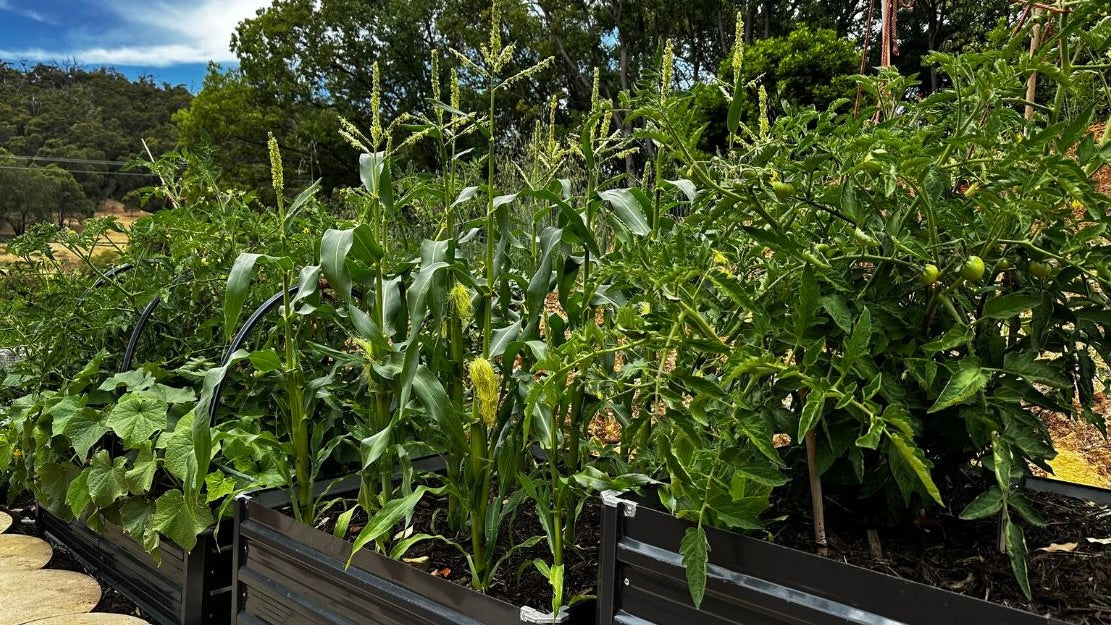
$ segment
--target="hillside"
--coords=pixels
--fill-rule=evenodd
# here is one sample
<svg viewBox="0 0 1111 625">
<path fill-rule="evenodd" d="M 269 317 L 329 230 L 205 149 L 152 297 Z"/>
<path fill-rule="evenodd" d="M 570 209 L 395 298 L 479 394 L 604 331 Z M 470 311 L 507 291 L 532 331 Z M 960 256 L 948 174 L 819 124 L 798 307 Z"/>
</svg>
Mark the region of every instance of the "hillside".
<svg viewBox="0 0 1111 625">
<path fill-rule="evenodd" d="M 173 113 L 189 105 L 192 95 L 183 87 L 160 86 L 148 80 L 133 81 L 111 69 L 86 70 L 81 68 L 44 65 L 17 67 L 0 62 L 0 191 L 0 226 L 17 233 L 36 221 L 90 215 L 103 199 L 125 202 L 130 191 L 150 184 L 152 179 L 136 171 L 123 171 L 123 163 L 144 155 L 143 139 L 156 156 L 175 147 L 178 134 L 171 121 Z"/>
</svg>

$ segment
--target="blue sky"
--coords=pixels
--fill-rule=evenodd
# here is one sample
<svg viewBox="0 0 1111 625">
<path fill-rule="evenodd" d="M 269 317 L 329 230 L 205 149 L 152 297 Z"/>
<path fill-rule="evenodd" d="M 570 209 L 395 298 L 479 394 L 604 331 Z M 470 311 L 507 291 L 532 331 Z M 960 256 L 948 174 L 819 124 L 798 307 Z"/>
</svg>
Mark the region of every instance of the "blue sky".
<svg viewBox="0 0 1111 625">
<path fill-rule="evenodd" d="M 228 49 L 231 33 L 241 20 L 254 16 L 257 10 L 270 4 L 270 0 L 0 0 L 0 59 L 12 63 L 73 62 L 92 67 L 111 66 L 130 76 L 150 75 L 157 81 L 184 85 L 194 91 L 199 91 L 208 61 L 215 61 L 227 66 L 234 64 L 234 56 Z"/>
</svg>

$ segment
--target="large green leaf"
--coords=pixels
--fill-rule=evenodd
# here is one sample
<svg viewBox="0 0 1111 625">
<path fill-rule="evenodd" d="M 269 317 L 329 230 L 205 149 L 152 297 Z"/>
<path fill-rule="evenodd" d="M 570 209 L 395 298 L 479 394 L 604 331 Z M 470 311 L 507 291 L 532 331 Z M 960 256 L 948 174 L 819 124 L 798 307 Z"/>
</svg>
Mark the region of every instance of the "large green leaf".
<svg viewBox="0 0 1111 625">
<path fill-rule="evenodd" d="M 982 370 L 978 360 L 974 358 L 966 358 L 959 363 L 957 371 L 952 376 L 933 405 L 927 413 L 933 413 L 965 401 L 972 397 L 986 386 L 989 380 L 988 374 Z"/>
<path fill-rule="evenodd" d="M 797 440 L 801 441 L 805 436 L 814 426 L 822 415 L 822 410 L 826 397 L 824 391 L 818 390 L 811 390 L 807 395 L 805 403 L 802 408 L 798 431 Z"/>
<path fill-rule="evenodd" d="M 787 483 L 787 477 L 782 474 L 776 467 L 758 462 L 748 462 L 737 466 L 735 470 L 737 475 L 739 475 L 746 479 L 765 486 L 774 487 L 782 486 Z"/>
<path fill-rule="evenodd" d="M 439 433 L 447 437 L 453 449 L 460 449 L 465 448 L 467 444 L 466 437 L 458 411 L 435 375 L 424 366 L 420 366 L 417 371 L 412 384 L 414 393 L 436 425 Z"/>
<path fill-rule="evenodd" d="M 228 496 L 235 492 L 237 485 L 235 478 L 227 476 L 222 472 L 217 470 L 207 475 L 205 479 L 206 503 L 211 503 Z"/>
<path fill-rule="evenodd" d="M 34 487 L 36 500 L 54 514 L 64 517 L 70 513 L 66 507 L 67 491 L 70 485 L 79 475 L 81 470 L 70 462 L 63 463 L 49 462 L 37 467 L 37 479 Z"/>
<path fill-rule="evenodd" d="M 681 560 L 684 567 L 690 595 L 695 608 L 699 608 L 704 597 L 706 588 L 709 546 L 707 537 L 704 529 L 699 525 L 687 529 L 680 543 Z"/>
<path fill-rule="evenodd" d="M 1027 549 L 1022 528 L 1014 523 L 1009 518 L 1005 520 L 1004 528 L 1006 548 L 1013 573 L 1027 599 L 1032 597 L 1026 561 Z"/>
<path fill-rule="evenodd" d="M 934 341 L 922 345 L 923 351 L 930 353 L 949 350 L 966 343 L 972 338 L 972 331 L 968 326 L 961 324 L 956 324 L 944 333 L 941 337 Z"/>
<path fill-rule="evenodd" d="M 727 112 L 727 128 L 730 133 L 736 133 L 739 127 L 743 103 L 747 97 L 742 88 L 743 80 L 739 80 L 735 83 L 730 105 Z"/>
<path fill-rule="evenodd" d="M 407 496 L 391 500 L 374 515 L 356 538 L 348 562 L 348 567 L 354 554 L 371 542 L 386 534 L 398 523 L 409 515 L 415 508 L 428 489 L 424 486 L 420 486 Z"/>
<path fill-rule="evenodd" d="M 393 186 L 389 160 L 385 151 L 381 152 L 360 154 L 359 163 L 360 178 L 367 191 L 378 198 L 387 209 L 392 208 L 393 204 Z"/>
<path fill-rule="evenodd" d="M 845 372 L 852 367 L 855 363 L 866 351 L 871 339 L 872 330 L 871 315 L 870 311 L 866 308 L 864 308 L 852 331 L 851 335 L 845 343 L 844 348 L 844 363 L 842 367 Z"/>
<path fill-rule="evenodd" d="M 1008 373 L 1021 377 L 1032 383 L 1040 383 L 1060 388 L 1070 386 L 1069 381 L 1062 372 L 1063 366 L 1054 366 L 1046 361 L 1037 359 L 1037 354 L 1031 351 L 1024 351 L 1020 352 L 1009 352 L 1004 357 L 1003 369 Z"/>
<path fill-rule="evenodd" d="M 136 448 L 154 434 L 164 429 L 167 425 L 167 405 L 166 401 L 150 393 L 139 391 L 125 394 L 109 414 L 106 423 L 124 442 L 130 448 Z"/>
<path fill-rule="evenodd" d="M 964 520 L 972 520 L 984 518 L 991 516 L 997 513 L 1002 509 L 1003 501 L 1003 495 L 1001 490 L 996 486 L 992 486 L 991 488 L 978 496 L 964 508 L 958 517 Z"/>
<path fill-rule="evenodd" d="M 126 458 L 120 457 L 112 459 L 106 450 L 102 450 L 93 455 L 90 465 L 86 470 L 87 474 L 87 482 L 90 498 L 95 505 L 101 508 L 108 507 L 119 498 L 128 493 L 128 484 L 126 476 Z"/>
<path fill-rule="evenodd" d="M 142 498 L 131 498 L 124 503 L 120 510 L 120 518 L 121 526 L 128 535 L 137 540 L 143 540 L 147 532 L 147 526 L 154 512 L 154 504 Z"/>
<path fill-rule="evenodd" d="M 1045 300 L 1039 297 L 1017 294 L 1010 294 L 992 298 L 985 303 L 981 318 L 1007 319 L 1039 305 Z"/>
<path fill-rule="evenodd" d="M 69 441 L 77 455 L 82 461 L 88 458 L 89 451 L 109 430 L 103 419 L 103 413 L 89 408 L 85 408 L 75 414 L 66 421 L 62 432 Z"/>
<path fill-rule="evenodd" d="M 747 439 L 753 443 L 757 450 L 777 466 L 786 466 L 773 443 L 773 433 L 767 421 L 762 415 L 742 408 L 738 412 L 736 420 L 737 426 Z"/>
<path fill-rule="evenodd" d="M 210 526 L 213 521 L 210 508 L 201 501 L 186 498 L 181 490 L 174 489 L 164 494 L 155 501 L 155 511 L 153 519 L 153 527 L 172 540 L 186 552 L 191 551 L 196 544 L 198 535 Z"/>
<path fill-rule="evenodd" d="M 52 417 L 51 426 L 52 436 L 56 436 L 63 435 L 66 424 L 76 415 L 83 411 L 87 397 L 83 395 L 81 396 L 67 396 L 43 411 L 43 414 Z"/>
<path fill-rule="evenodd" d="M 350 298 L 352 291 L 352 282 L 361 280 L 369 276 L 369 267 L 381 260 L 384 252 L 374 239 L 372 230 L 368 224 L 361 224 L 353 229 L 341 230 L 330 229 L 325 232 L 320 243 L 320 264 L 323 275 L 344 299 Z"/>
<path fill-rule="evenodd" d="M 192 433 L 194 418 L 194 412 L 190 411 L 179 420 L 173 432 L 160 436 L 159 446 L 165 448 L 164 457 L 164 468 L 172 476 L 183 482 L 189 477 L 190 467 L 197 468 L 197 462 L 194 452 Z"/>
<path fill-rule="evenodd" d="M 1048 523 L 1044 516 L 1037 511 L 1030 499 L 1020 492 L 1016 492 L 1007 498 L 1007 504 L 1009 508 L 1018 512 L 1029 524 L 1039 527 L 1046 527 Z"/>
<path fill-rule="evenodd" d="M 598 192 L 599 196 L 611 205 L 619 220 L 635 234 L 645 236 L 651 232 L 643 207 L 633 192 L 629 189 L 611 189 Z"/>
<path fill-rule="evenodd" d="M 88 481 L 89 469 L 85 469 L 72 480 L 65 492 L 65 501 L 71 510 L 74 517 L 81 518 L 87 508 L 91 505 L 92 501 L 88 487 Z"/>
<path fill-rule="evenodd" d="M 822 306 L 842 331 L 848 334 L 852 329 L 852 316 L 844 300 L 838 295 L 821 296 L 820 301 Z"/>
<path fill-rule="evenodd" d="M 152 441 L 145 441 L 131 467 L 126 473 L 126 478 L 129 492 L 136 495 L 143 495 L 150 491 L 159 463 L 153 451 L 153 445 Z"/>
<path fill-rule="evenodd" d="M 236 258 L 230 271 L 228 277 L 224 300 L 224 327 L 226 335 L 230 338 L 237 328 L 242 309 L 247 296 L 256 264 L 261 262 L 275 264 L 284 271 L 290 271 L 293 265 L 290 259 L 251 253 L 243 253 Z"/>
<path fill-rule="evenodd" d="M 359 448 L 362 462 L 362 466 L 365 470 L 375 463 L 383 454 L 389 446 L 391 441 L 390 437 L 392 430 L 392 425 L 387 425 L 385 428 L 368 437 L 361 440 Z"/>
<path fill-rule="evenodd" d="M 916 478 L 930 496 L 940 505 L 944 505 L 938 488 L 930 475 L 928 462 L 922 450 L 914 445 L 913 441 L 900 432 L 889 432 L 889 439 L 891 443 L 889 456 L 893 461 L 892 471 L 897 480 L 903 480 L 900 486 L 906 494 L 911 489 L 911 485 L 907 484 L 902 472 L 897 469 L 896 462 L 901 462 Z"/>
</svg>

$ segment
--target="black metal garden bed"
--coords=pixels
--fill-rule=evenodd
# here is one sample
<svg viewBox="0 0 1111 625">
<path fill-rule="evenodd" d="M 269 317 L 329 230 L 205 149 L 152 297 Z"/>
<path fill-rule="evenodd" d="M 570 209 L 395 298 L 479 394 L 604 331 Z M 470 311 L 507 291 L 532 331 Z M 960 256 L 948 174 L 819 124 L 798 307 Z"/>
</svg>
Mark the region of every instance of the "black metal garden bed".
<svg viewBox="0 0 1111 625">
<path fill-rule="evenodd" d="M 528 607 L 520 607 L 431 575 L 422 570 L 366 549 L 357 552 L 347 568 L 352 543 L 304 524 L 279 511 L 289 501 L 281 491 L 268 491 L 238 499 L 235 521 L 234 589 L 236 600 L 233 622 L 243 625 L 352 625 L 472 625 L 538 623 L 594 624 L 595 602 L 582 602 L 559 618 Z M 328 491 L 337 495 L 358 487 L 358 480 L 338 483 Z"/>
<path fill-rule="evenodd" d="M 651 507 L 644 499 L 608 492 L 603 497 L 604 501 L 599 590 L 599 625 L 639 625 L 696 623 L 708 625 L 850 625 L 934 625 L 938 623 L 986 623 L 1016 625 L 1064 625 L 1064 621 L 1007 607 L 723 530 L 706 528 L 710 546 L 706 593 L 700 610 L 693 607 L 679 550 L 680 541 L 691 523 Z"/>
</svg>

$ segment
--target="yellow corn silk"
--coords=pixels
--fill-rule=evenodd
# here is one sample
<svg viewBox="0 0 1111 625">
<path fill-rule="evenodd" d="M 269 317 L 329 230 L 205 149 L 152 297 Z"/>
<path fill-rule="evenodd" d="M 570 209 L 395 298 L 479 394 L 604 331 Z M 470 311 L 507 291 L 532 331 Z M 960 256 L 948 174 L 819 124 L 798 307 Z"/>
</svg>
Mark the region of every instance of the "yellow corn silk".
<svg viewBox="0 0 1111 625">
<path fill-rule="evenodd" d="M 477 358 L 470 364 L 470 374 L 478 409 L 478 414 L 488 427 L 492 427 L 496 421 L 496 416 L 500 381 L 489 360 L 482 358 Z"/>
<path fill-rule="evenodd" d="M 1104 477 L 1097 467 L 1093 466 L 1083 455 L 1070 449 L 1061 449 L 1056 457 L 1048 462 L 1053 470 L 1053 478 L 1074 483 L 1106 488 L 1111 486 L 1111 481 Z"/>
</svg>

